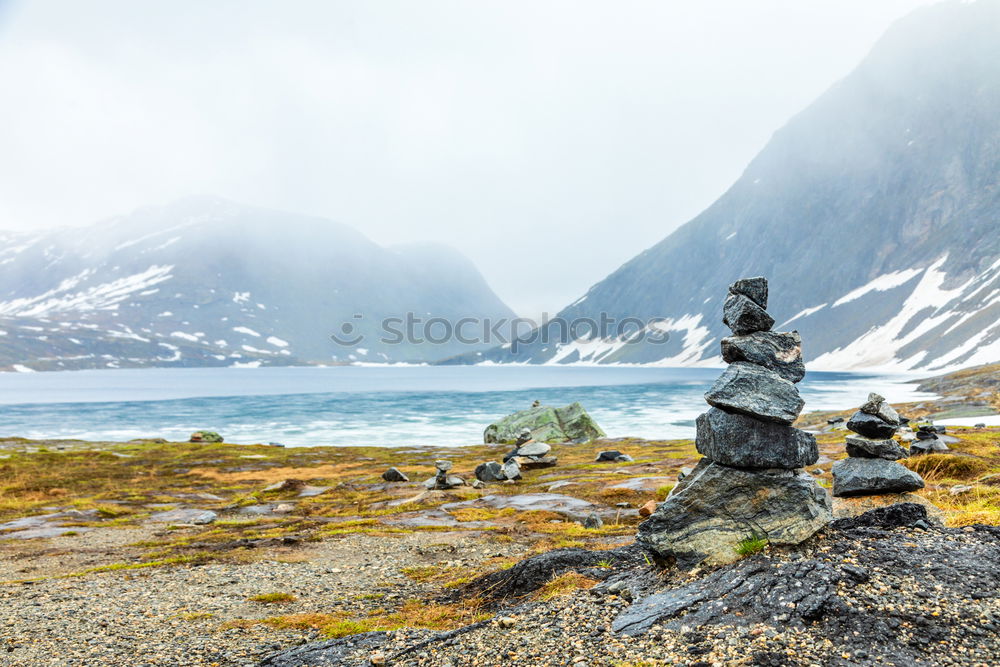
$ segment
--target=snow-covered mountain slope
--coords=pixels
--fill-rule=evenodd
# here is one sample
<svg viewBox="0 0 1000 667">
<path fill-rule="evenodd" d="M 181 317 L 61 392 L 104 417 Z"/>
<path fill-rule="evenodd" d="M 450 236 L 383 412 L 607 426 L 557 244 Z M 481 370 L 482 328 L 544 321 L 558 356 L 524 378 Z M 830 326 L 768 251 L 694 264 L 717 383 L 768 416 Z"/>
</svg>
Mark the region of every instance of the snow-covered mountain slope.
<svg viewBox="0 0 1000 667">
<path fill-rule="evenodd" d="M 453 320 L 465 316 L 498 318 L 513 316 L 464 257 L 439 245 L 383 249 L 349 227 L 327 220 L 243 206 L 215 198 L 191 198 L 83 228 L 68 228 L 33 234 L 9 233 L 0 235 L 0 367 L 41 370 L 105 367 L 231 365 L 275 365 L 361 361 L 426 361 L 470 349 L 460 344 L 381 344 L 380 321 L 385 317 L 402 317 L 408 312 Z M 364 334 L 365 340 L 353 346 L 339 346 L 329 337 L 338 332 L 345 340 Z M 342 323 L 352 325 L 351 335 L 343 335 Z"/>
<path fill-rule="evenodd" d="M 1000 360 L 1000 0 L 949 2 L 920 9 L 895 24 L 856 69 L 783 127 L 724 195 L 703 213 L 617 270 L 560 313 L 563 319 L 612 317 L 662 318 L 671 340 L 664 344 L 631 344 L 621 339 L 560 341 L 556 331 L 544 342 L 468 355 L 454 362 L 607 363 L 705 364 L 719 361 L 719 339 L 728 333 L 720 314 L 727 285 L 741 277 L 764 275 L 771 281 L 770 308 L 780 330 L 799 329 L 810 369 L 938 369 Z"/>
</svg>

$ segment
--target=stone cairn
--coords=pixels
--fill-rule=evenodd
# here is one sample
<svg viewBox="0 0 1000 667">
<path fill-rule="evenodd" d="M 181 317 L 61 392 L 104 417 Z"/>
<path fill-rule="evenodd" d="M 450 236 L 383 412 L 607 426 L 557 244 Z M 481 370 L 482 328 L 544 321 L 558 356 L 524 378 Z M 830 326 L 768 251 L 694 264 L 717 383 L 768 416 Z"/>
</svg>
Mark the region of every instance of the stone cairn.
<svg viewBox="0 0 1000 667">
<path fill-rule="evenodd" d="M 837 498 L 905 493 L 924 488 L 924 481 L 919 475 L 900 464 L 898 460 L 909 456 L 909 452 L 893 438 L 900 425 L 900 416 L 883 397 L 872 392 L 866 401 L 847 423 L 847 428 L 855 434 L 846 438 L 847 459 L 839 461 L 832 466 L 833 480 L 833 496 Z"/>
<path fill-rule="evenodd" d="M 521 470 L 552 467 L 557 464 L 557 457 L 550 455 L 551 449 L 550 444 L 534 440 L 530 429 L 525 428 L 520 431 L 514 445 L 513 449 L 504 455 L 502 463 L 492 461 L 479 464 L 473 474 L 480 483 L 521 480 Z"/>
<path fill-rule="evenodd" d="M 792 427 L 804 404 L 795 385 L 805 374 L 798 332 L 770 332 L 775 320 L 766 312 L 768 293 L 767 279 L 760 277 L 739 280 L 731 286 L 723 308 L 724 322 L 735 334 L 721 341 L 723 359 L 730 365 L 705 396 L 711 408 L 697 419 L 696 447 L 704 457 L 639 528 L 638 540 L 661 556 L 687 568 L 702 562 L 720 564 L 737 560 L 740 542 L 760 537 L 773 544 L 795 545 L 805 540 L 832 520 L 830 497 L 803 468 L 818 461 L 818 448 L 814 436 Z"/>
</svg>

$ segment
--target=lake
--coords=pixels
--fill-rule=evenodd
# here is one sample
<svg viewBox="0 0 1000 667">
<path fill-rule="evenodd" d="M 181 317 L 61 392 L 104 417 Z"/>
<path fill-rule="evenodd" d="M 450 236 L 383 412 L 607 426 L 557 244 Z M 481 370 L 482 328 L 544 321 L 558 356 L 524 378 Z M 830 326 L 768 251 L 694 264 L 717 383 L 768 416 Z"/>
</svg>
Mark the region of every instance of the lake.
<svg viewBox="0 0 1000 667">
<path fill-rule="evenodd" d="M 235 443 L 280 442 L 287 445 L 376 446 L 438 445 L 459 446 L 480 443 L 485 426 L 511 412 L 529 407 L 535 399 L 554 406 L 580 401 L 609 435 L 665 439 L 694 437 L 694 419 L 707 408 L 702 395 L 722 370 L 701 368 L 502 366 L 415 366 L 345 367 L 144 369 L 0 374 L 0 437 L 107 439 L 113 441 L 152 436 L 184 441 L 196 429 L 216 430 Z M 869 391 L 879 391 L 892 402 L 919 400 L 928 396 L 917 393 L 910 377 L 820 372 L 809 373 L 799 386 L 808 410 L 843 409 L 862 404 Z"/>
</svg>

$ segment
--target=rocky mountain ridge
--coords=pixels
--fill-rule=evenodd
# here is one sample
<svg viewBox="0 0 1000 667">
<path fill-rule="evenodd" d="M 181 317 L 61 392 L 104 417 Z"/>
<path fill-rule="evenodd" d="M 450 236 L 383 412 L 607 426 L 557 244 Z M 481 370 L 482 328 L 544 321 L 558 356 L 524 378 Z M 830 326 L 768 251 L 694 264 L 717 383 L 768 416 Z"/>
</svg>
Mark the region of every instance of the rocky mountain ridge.
<svg viewBox="0 0 1000 667">
<path fill-rule="evenodd" d="M 598 319 L 603 312 L 617 318 L 661 319 L 657 327 L 668 332 L 671 340 L 660 344 L 586 335 L 569 341 L 552 326 L 548 339 L 463 357 L 453 362 L 720 365 L 718 341 L 726 334 L 720 319 L 725 286 L 743 275 L 764 275 L 785 298 L 773 313 L 778 330 L 797 329 L 808 342 L 803 351 L 810 370 L 876 369 L 933 371 L 996 361 L 1000 356 L 1000 1 L 982 0 L 971 3 L 949 2 L 922 8 L 894 24 L 857 68 L 779 130 L 732 187 L 703 213 L 593 286 L 584 296 L 558 313 L 563 320 Z"/>
<path fill-rule="evenodd" d="M 460 343 L 430 344 L 382 343 L 381 319 L 413 313 L 421 317 L 512 317 L 512 312 L 499 300 L 468 260 L 449 248 L 429 245 L 381 248 L 350 227 L 324 219 L 245 206 L 212 197 L 194 197 L 86 227 L 0 235 L 0 365 L 17 370 L 55 370 L 165 366 L 290 365 L 312 363 L 385 362 L 424 362 L 471 348 Z M 364 339 L 353 345 L 337 345 L 332 333 L 348 343 L 363 335 Z"/>
</svg>

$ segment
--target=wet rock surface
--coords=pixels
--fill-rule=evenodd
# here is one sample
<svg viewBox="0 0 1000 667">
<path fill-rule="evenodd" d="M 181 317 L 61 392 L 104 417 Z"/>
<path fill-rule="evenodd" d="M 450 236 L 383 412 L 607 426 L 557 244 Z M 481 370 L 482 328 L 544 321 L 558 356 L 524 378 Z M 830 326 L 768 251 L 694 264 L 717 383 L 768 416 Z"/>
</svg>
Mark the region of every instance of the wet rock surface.
<svg viewBox="0 0 1000 667">
<path fill-rule="evenodd" d="M 859 436 L 847 436 L 846 441 L 846 449 L 849 457 L 866 458 L 880 458 L 892 461 L 908 457 L 910 453 L 893 439 L 886 439 L 876 440 Z"/>
</svg>

